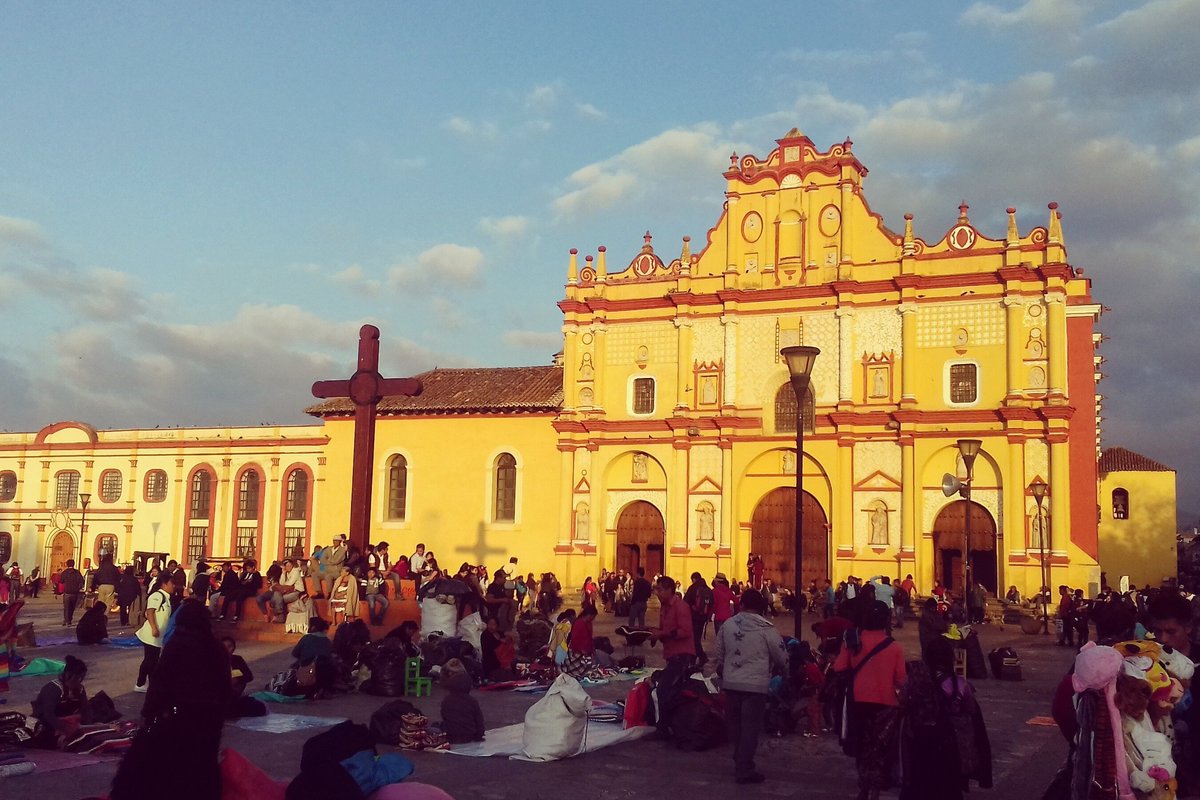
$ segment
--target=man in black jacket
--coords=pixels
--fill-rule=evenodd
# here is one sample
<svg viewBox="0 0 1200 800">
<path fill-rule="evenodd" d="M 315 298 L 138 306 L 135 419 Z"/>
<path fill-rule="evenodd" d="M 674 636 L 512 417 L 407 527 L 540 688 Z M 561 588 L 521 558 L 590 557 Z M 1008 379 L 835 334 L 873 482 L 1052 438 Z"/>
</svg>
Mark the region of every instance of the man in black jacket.
<svg viewBox="0 0 1200 800">
<path fill-rule="evenodd" d="M 253 559 L 246 559 L 243 563 L 241 574 L 236 589 L 226 596 L 222 587 L 223 600 L 220 619 L 224 620 L 228 617 L 231 603 L 235 605 L 232 621 L 237 622 L 243 614 L 244 603 L 247 598 L 256 597 L 263 587 L 263 578 L 257 569 L 257 562 Z"/>
<path fill-rule="evenodd" d="M 66 567 L 60 575 L 60 580 L 63 586 L 64 626 L 69 627 L 73 625 L 73 617 L 77 606 L 81 600 L 84 586 L 84 580 L 82 575 L 75 567 L 75 562 L 72 558 L 66 562 Z"/>
<path fill-rule="evenodd" d="M 223 562 L 219 579 L 219 584 L 216 590 L 209 596 L 209 611 L 215 616 L 224 605 L 223 600 L 235 594 L 240 583 L 237 575 L 233 570 L 231 562 Z"/>
</svg>

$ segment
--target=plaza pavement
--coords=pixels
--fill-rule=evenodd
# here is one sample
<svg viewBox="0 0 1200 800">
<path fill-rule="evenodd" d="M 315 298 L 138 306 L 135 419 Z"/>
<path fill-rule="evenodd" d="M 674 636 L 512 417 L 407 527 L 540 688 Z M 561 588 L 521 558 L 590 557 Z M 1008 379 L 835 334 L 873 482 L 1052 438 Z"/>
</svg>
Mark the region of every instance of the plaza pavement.
<svg viewBox="0 0 1200 800">
<path fill-rule="evenodd" d="M 624 744 L 560 762 L 537 764 L 496 758 L 482 759 L 427 752 L 405 753 L 417 766 L 413 779 L 439 786 L 460 800 L 618 798 L 711 796 L 736 791 L 737 797 L 830 800 L 856 796 L 854 761 L 844 756 L 831 735 L 812 740 L 797 736 L 762 739 L 757 762 L 769 781 L 757 786 L 734 787 L 729 746 L 698 753 L 680 752 L 669 744 L 650 739 Z M 1031 718 L 1048 716 L 1052 691 L 1070 664 L 1072 651 L 1054 646 L 1052 637 L 1024 635 L 1013 625 L 1002 631 L 982 626 L 984 652 L 1007 643 L 1017 649 L 1023 660 L 1024 682 L 974 681 L 993 745 L 995 789 L 972 796 L 1004 798 L 1039 798 L 1066 754 L 1066 745 L 1056 728 L 1027 724 Z M 106 691 L 126 717 L 135 717 L 144 697 L 132 692 L 141 650 L 66 645 L 22 650 L 22 656 L 60 658 L 71 652 L 89 663 L 88 691 Z M 72 769 L 0 780 L 0 796 L 8 800 L 67 800 L 105 794 L 115 769 L 115 761 Z M 298 773 L 302 744 L 315 730 L 281 734 L 251 732 L 226 724 L 222 746 L 237 749 L 275 778 L 289 779 Z M 392 699 L 352 694 L 304 704 L 270 706 L 273 712 L 347 718 L 366 723 L 374 709 Z M 520 721 L 536 697 L 511 692 L 477 693 L 489 729 Z M 255 674 L 255 689 L 290 662 L 290 645 L 246 641 L 238 646 Z M 42 637 L 63 634 L 59 601 L 44 596 L 26 606 L 22 621 L 35 621 Z M 13 678 L 5 709 L 29 713 L 29 704 L 43 684 L 43 678 Z M 623 699 L 632 682 L 616 682 L 588 689 L 599 700 Z M 915 621 L 895 633 L 910 659 L 918 652 Z M 435 686 L 433 697 L 413 700 L 432 720 L 438 720 L 442 691 Z M 605 636 L 623 621 L 601 613 L 595 634 Z M 651 666 L 660 663 L 660 649 L 641 648 Z M 782 631 L 791 632 L 791 618 L 781 617 L 776 621 Z M 128 635 L 129 629 L 109 628 L 114 635 Z M 617 636 L 612 636 L 619 657 L 624 653 Z M 652 608 L 649 617 L 653 625 L 658 613 Z"/>
</svg>

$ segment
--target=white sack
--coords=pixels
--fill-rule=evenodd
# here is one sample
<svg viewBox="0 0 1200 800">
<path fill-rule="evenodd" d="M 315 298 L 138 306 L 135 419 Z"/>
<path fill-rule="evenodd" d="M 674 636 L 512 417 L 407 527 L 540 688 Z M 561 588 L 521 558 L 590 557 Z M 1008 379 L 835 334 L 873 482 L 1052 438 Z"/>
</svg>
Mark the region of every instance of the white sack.
<svg viewBox="0 0 1200 800">
<path fill-rule="evenodd" d="M 526 758 L 537 761 L 548 761 L 571 757 L 584 751 L 587 715 L 592 703 L 591 698 L 576 679 L 565 673 L 559 675 L 544 697 L 528 709 L 525 717 L 523 741 L 523 751 Z"/>
<path fill-rule="evenodd" d="M 456 632 L 457 612 L 457 606 L 453 604 L 442 603 L 433 598 L 428 598 L 421 601 L 421 625 L 420 634 L 422 639 L 428 639 L 430 635 L 436 633 L 442 636 L 454 636 Z"/>
</svg>

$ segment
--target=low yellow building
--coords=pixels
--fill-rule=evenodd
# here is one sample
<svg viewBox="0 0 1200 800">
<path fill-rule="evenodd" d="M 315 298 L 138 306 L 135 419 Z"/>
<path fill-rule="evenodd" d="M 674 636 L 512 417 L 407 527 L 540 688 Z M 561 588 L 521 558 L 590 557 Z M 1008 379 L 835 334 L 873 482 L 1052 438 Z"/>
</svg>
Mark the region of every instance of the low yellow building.
<svg viewBox="0 0 1200 800">
<path fill-rule="evenodd" d="M 1014 584 L 1028 594 L 1040 585 L 1043 529 L 1056 581 L 1097 588 L 1101 550 L 1097 521 L 1096 303 L 1084 272 L 1069 264 L 1057 205 L 1023 233 L 1011 207 L 1005 230 L 992 235 L 976 227 L 964 202 L 951 228 L 922 238 L 911 215 L 894 231 L 869 207 L 862 184 L 867 173 L 848 140 L 823 150 L 793 129 L 765 156 L 732 156 L 716 221 L 696 248 L 687 236 L 664 259 L 650 235 L 613 265 L 605 248 L 566 264 L 562 351 L 552 366 L 431 371 L 418 398 L 384 398 L 377 428 L 371 540 L 389 540 L 396 555 L 423 541 L 451 569 L 464 560 L 496 566 L 515 555 L 527 571 L 555 570 L 571 586 L 603 567 L 743 576 L 750 553 L 762 555 L 767 577 L 792 582 L 796 472 L 803 476 L 804 580 L 913 573 L 922 591 L 939 581 L 959 589 L 968 513 L 975 577 L 992 590 Z M 96 534 L 112 534 L 122 559 L 133 549 L 168 549 L 186 560 L 250 550 L 265 558 L 326 541 L 347 527 L 353 426 L 349 402 L 330 401 L 310 407 L 322 426 L 207 430 L 98 432 L 72 422 L 34 434 L 0 435 L 0 549 L 7 533 L 20 559 L 49 564 L 68 547 L 94 557 Z M 807 400 L 797 405 L 779 349 L 792 343 L 820 347 Z M 972 504 L 941 494 L 942 473 L 966 474 L 955 441 L 965 438 L 983 441 L 974 469 Z M 76 496 L 59 481 L 64 471 L 77 473 L 75 493 L 119 486 L 118 497 L 88 507 L 88 537 L 81 544 Z M 303 518 L 288 498 L 288 483 L 303 474 L 309 491 Z M 261 509 L 256 517 L 241 499 L 247 474 L 257 476 Z M 165 474 L 166 498 L 151 502 L 145 486 L 150 469 Z M 209 514 L 193 514 L 199 481 L 209 481 Z M 1038 479 L 1050 485 L 1041 519 L 1029 486 Z M 797 424 L 806 431 L 803 455 L 794 450 Z"/>
<path fill-rule="evenodd" d="M 1104 449 L 1099 461 L 1100 488 L 1099 497 L 1100 564 L 1110 586 L 1118 589 L 1124 576 L 1133 586 L 1159 585 L 1163 580 L 1177 576 L 1176 474 L 1174 469 L 1147 457 L 1121 447 Z"/>
<path fill-rule="evenodd" d="M 67 559 L 97 564 L 102 551 L 113 554 L 119 562 L 130 561 L 136 551 L 165 552 L 191 566 L 200 558 L 253 557 L 268 561 L 308 548 L 314 514 L 320 507 L 318 486 L 324 479 L 324 449 L 329 440 L 320 426 L 120 430 L 100 431 L 80 422 L 59 422 L 34 433 L 0 434 L 0 562 L 18 561 L 26 573 L 36 564 L 46 577 L 61 570 Z"/>
</svg>

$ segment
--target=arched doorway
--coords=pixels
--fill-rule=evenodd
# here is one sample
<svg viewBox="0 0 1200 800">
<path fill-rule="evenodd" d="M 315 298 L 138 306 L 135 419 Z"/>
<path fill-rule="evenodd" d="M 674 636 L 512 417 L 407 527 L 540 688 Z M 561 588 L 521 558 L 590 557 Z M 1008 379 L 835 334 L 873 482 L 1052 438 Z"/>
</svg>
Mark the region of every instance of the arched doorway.
<svg viewBox="0 0 1200 800">
<path fill-rule="evenodd" d="M 56 573 L 61 573 L 66 567 L 67 560 L 75 558 L 73 534 L 66 530 L 60 530 L 52 535 L 47 545 L 47 570 L 46 577 Z"/>
<path fill-rule="evenodd" d="M 933 529 L 934 561 L 934 577 L 950 590 L 957 592 L 961 591 L 962 575 L 962 558 L 967 500 L 960 500 L 949 504 L 941 510 L 935 520 Z M 971 553 L 975 579 L 993 594 L 997 591 L 996 525 L 990 513 L 978 503 L 971 502 Z"/>
<path fill-rule="evenodd" d="M 662 515 L 654 505 L 645 501 L 635 501 L 624 508 L 617 519 L 617 531 L 616 568 L 635 575 L 638 567 L 644 568 L 648 579 L 663 572 L 664 566 L 665 527 Z"/>
<path fill-rule="evenodd" d="M 760 501 L 753 514 L 751 525 L 751 552 L 760 555 L 764 562 L 764 577 L 788 587 L 794 586 L 795 487 L 780 487 L 770 492 Z M 804 587 L 812 580 L 817 580 L 819 584 L 829 577 L 829 528 L 826 515 L 819 502 L 809 492 L 803 492 L 803 525 L 801 578 Z"/>
</svg>

